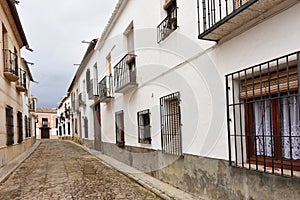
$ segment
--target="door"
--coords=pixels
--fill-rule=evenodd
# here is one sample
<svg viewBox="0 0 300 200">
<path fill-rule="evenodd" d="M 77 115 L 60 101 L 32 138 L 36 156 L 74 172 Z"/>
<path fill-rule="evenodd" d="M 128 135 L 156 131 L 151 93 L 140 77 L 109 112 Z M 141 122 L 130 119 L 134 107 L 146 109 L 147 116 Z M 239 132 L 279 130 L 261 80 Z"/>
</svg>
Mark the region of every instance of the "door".
<svg viewBox="0 0 300 200">
<path fill-rule="evenodd" d="M 44 139 L 49 139 L 50 137 L 50 135 L 49 130 L 51 129 L 46 128 L 42 128 L 41 131 L 41 138 Z"/>
<path fill-rule="evenodd" d="M 95 105 L 94 112 L 94 126 L 95 130 L 94 139 L 94 146 L 96 150 L 101 151 L 101 118 L 100 103 L 99 103 Z"/>
<path fill-rule="evenodd" d="M 124 124 L 124 112 L 122 111 L 115 113 L 116 132 L 116 144 L 120 147 L 124 147 L 125 145 L 125 141 Z"/>
</svg>

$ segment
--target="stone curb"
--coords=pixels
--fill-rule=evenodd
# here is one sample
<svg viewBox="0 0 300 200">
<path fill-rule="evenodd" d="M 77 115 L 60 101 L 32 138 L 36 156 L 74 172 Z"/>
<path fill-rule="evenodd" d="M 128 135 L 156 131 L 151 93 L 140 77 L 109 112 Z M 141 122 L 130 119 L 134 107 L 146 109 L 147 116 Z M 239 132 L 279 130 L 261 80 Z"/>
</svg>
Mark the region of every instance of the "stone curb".
<svg viewBox="0 0 300 200">
<path fill-rule="evenodd" d="M 12 173 L 30 156 L 36 149 L 40 144 L 42 142 L 38 140 L 36 140 L 32 147 L 27 150 L 22 154 L 13 160 L 7 163 L 7 164 L 0 168 L 0 184 L 7 180 Z"/>
<path fill-rule="evenodd" d="M 68 141 L 80 147 L 92 155 L 93 155 L 98 158 L 100 162 L 109 167 L 118 171 L 129 178 L 141 185 L 143 187 L 151 191 L 163 199 L 168 200 L 192 200 L 199 199 L 192 195 L 176 188 L 168 184 L 164 183 L 157 179 L 136 169 L 118 161 L 98 151 L 94 150 L 92 150 L 84 146 L 79 144 L 72 141 Z M 156 185 L 151 180 L 151 179 L 160 184 Z M 157 186 L 160 185 L 160 187 Z"/>
</svg>

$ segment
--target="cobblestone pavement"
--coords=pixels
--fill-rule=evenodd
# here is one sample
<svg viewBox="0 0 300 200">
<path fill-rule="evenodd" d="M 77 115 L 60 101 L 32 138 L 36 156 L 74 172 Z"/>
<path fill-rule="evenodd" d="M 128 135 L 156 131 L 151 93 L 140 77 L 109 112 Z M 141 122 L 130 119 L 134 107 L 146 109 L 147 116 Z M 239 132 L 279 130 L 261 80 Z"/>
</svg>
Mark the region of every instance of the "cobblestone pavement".
<svg viewBox="0 0 300 200">
<path fill-rule="evenodd" d="M 23 163 L 20 166 L 6 181 L 0 185 L 0 200 L 11 199 L 80 199 L 143 199 L 161 199 L 117 171 L 106 166 L 97 160 L 97 158 L 89 154 L 79 147 L 68 142 L 64 141 L 56 141 L 44 140 L 40 145 L 36 151 Z"/>
</svg>

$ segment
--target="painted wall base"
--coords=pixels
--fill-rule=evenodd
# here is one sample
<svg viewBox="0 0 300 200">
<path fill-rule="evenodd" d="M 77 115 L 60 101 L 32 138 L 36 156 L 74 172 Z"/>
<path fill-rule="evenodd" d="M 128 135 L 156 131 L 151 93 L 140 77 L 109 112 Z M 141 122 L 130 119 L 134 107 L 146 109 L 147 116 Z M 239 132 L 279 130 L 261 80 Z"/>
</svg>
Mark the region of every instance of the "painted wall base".
<svg viewBox="0 0 300 200">
<path fill-rule="evenodd" d="M 155 151 L 143 148 L 131 147 L 119 148 L 114 144 L 106 143 L 102 143 L 103 153 L 112 157 L 120 161 L 147 173 L 165 182 L 175 186 L 185 191 L 204 198 L 211 199 L 229 200 L 234 199 L 244 199 L 248 200 L 257 199 L 300 199 L 300 178 L 283 177 L 278 175 L 273 175 L 255 171 L 242 169 L 238 168 L 230 167 L 227 161 L 201 157 L 191 155 L 177 156 L 168 155 L 164 154 L 160 151 Z"/>
<path fill-rule="evenodd" d="M 17 157 L 21 155 L 23 153 L 28 149 L 33 146 L 34 142 L 34 138 L 33 137 L 31 138 L 24 139 L 22 143 L 16 144 L 9 146 L 1 147 L 0 150 L 0 167 L 4 166 L 4 165 L 13 160 Z"/>
</svg>

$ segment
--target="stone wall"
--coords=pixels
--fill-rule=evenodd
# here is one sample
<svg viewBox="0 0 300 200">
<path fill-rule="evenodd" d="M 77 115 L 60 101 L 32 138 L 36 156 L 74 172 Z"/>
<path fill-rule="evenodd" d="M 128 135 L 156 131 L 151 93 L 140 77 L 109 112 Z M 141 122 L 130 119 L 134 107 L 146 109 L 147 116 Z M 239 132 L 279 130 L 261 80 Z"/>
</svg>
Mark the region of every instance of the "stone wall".
<svg viewBox="0 0 300 200">
<path fill-rule="evenodd" d="M 103 153 L 108 155 L 120 161 L 147 173 L 161 180 L 177 187 L 185 191 L 206 199 L 234 200 L 239 199 L 244 199 L 248 200 L 257 199 L 300 199 L 300 178 L 285 177 L 278 175 L 274 175 L 251 170 L 230 167 L 227 161 L 201 157 L 191 155 L 177 156 L 162 154 L 162 152 L 141 148 L 132 147 L 118 148 L 115 144 L 103 143 Z"/>
</svg>

